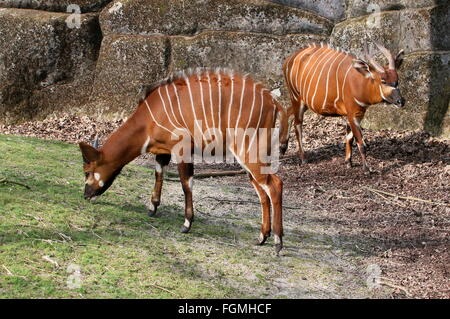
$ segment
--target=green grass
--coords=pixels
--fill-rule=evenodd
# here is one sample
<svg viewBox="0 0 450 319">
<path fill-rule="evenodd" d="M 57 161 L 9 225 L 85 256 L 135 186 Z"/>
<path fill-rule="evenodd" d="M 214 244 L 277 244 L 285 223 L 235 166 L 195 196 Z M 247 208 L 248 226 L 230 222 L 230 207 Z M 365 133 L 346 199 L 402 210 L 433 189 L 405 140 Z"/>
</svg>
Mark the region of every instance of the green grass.
<svg viewBox="0 0 450 319">
<path fill-rule="evenodd" d="M 353 274 L 341 274 L 332 263 L 335 258 L 327 243 L 305 235 L 320 228 L 310 224 L 305 225 L 300 237 L 296 222 L 285 221 L 285 247 L 282 258 L 275 257 L 272 240 L 262 248 L 252 245 L 259 233 L 260 215 L 258 206 L 240 207 L 240 213 L 209 214 L 215 209 L 206 202 L 198 200 L 193 204 L 197 210 L 194 224 L 189 234 L 180 234 L 180 228 L 184 221 L 182 193 L 179 183 L 166 181 L 163 190 L 163 203 L 158 210 L 158 217 L 149 218 L 143 201 L 150 195 L 154 182 L 153 171 L 138 165 L 127 165 L 109 190 L 93 203 L 83 200 L 84 177 L 80 151 L 76 145 L 32 138 L 0 135 L 0 182 L 0 195 L 0 298 L 231 298 L 352 296 L 362 286 Z M 242 191 L 219 181 L 199 181 L 195 189 L 200 193 L 214 190 L 227 196 L 245 196 Z M 79 287 L 70 286 L 74 275 L 73 266 L 80 271 Z"/>
<path fill-rule="evenodd" d="M 182 207 L 172 206 L 161 207 L 161 218 L 148 218 L 142 199 L 149 194 L 153 183 L 153 175 L 151 170 L 132 165 L 127 166 L 111 188 L 93 205 L 82 198 L 84 184 L 80 153 L 76 146 L 60 142 L 0 135 L 0 180 L 14 181 L 30 187 L 9 183 L 0 183 L 0 296 L 4 298 L 66 297 L 123 298 L 147 297 L 152 298 L 219 298 L 247 296 L 220 280 L 220 276 L 233 276 L 233 269 L 222 269 L 219 263 L 212 262 L 206 267 L 207 251 L 196 247 L 200 243 L 208 248 L 207 236 L 227 233 L 219 226 L 203 225 L 201 232 L 185 235 L 177 233 L 183 222 Z M 67 281 L 72 274 L 68 269 L 71 264 L 79 266 L 81 277 L 81 288 L 68 289 Z M 233 255 L 232 249 L 225 247 L 220 251 L 225 255 Z M 57 265 L 48 260 L 56 261 Z"/>
</svg>

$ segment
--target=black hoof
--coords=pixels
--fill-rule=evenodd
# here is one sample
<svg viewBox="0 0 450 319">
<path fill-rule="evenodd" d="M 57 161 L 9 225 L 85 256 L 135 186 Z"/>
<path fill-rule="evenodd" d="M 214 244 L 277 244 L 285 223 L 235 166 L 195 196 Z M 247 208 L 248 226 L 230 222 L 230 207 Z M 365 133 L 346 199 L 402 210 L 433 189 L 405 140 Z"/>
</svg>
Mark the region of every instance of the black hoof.
<svg viewBox="0 0 450 319">
<path fill-rule="evenodd" d="M 264 245 L 264 244 L 269 236 L 270 235 L 266 235 L 266 236 L 261 233 L 260 234 L 256 242 L 255 241 L 255 245 L 262 246 L 260 245 Z"/>
<path fill-rule="evenodd" d="M 350 161 L 345 161 L 345 164 L 347 168 L 352 168 L 353 166 L 352 162 Z"/>
<path fill-rule="evenodd" d="M 154 217 L 156 213 L 156 209 L 152 210 L 149 209 L 147 213 L 149 217 Z"/>
<path fill-rule="evenodd" d="M 363 167 L 364 172 L 367 176 L 368 175 L 372 174 L 372 170 L 366 165 L 364 166 Z"/>
<path fill-rule="evenodd" d="M 190 229 L 190 227 L 187 227 L 183 225 L 181 228 L 181 233 L 188 233 Z"/>
<path fill-rule="evenodd" d="M 301 162 L 303 164 L 307 164 L 308 162 L 308 160 L 306 159 L 302 159 Z"/>
<path fill-rule="evenodd" d="M 288 146 L 287 144 L 284 144 L 280 146 L 279 150 L 281 155 L 284 155 L 286 153 Z"/>
</svg>

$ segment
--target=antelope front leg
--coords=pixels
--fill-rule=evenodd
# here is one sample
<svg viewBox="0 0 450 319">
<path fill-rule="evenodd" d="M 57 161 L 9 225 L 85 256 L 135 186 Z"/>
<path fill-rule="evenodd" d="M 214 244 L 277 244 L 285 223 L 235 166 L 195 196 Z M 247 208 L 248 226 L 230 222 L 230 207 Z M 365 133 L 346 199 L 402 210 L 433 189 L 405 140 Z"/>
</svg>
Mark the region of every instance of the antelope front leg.
<svg viewBox="0 0 450 319">
<path fill-rule="evenodd" d="M 259 245 L 263 245 L 266 241 L 269 236 L 270 236 L 271 230 L 270 202 L 270 198 L 262 187 L 254 179 L 251 174 L 249 174 L 250 180 L 256 191 L 260 200 L 262 213 L 262 218 L 261 231 L 256 244 Z"/>
<path fill-rule="evenodd" d="M 169 164 L 171 157 L 169 154 L 160 154 L 156 156 L 155 179 L 155 184 L 154 189 L 152 193 L 151 199 L 151 203 L 149 208 L 148 215 L 151 217 L 155 215 L 158 207 L 160 205 L 160 201 L 163 181 L 164 168 Z"/>
<path fill-rule="evenodd" d="M 362 133 L 362 131 L 360 125 L 360 120 L 362 120 L 355 117 L 356 118 L 350 118 L 349 116 L 349 123 L 353 134 L 356 139 L 358 148 L 361 156 L 363 168 L 366 172 L 370 173 L 371 171 L 367 163 L 366 154 L 366 145 L 363 138 Z"/>
<path fill-rule="evenodd" d="M 345 162 L 347 166 L 347 167 L 351 168 L 352 166 L 351 157 L 352 159 L 352 148 L 354 140 L 354 135 L 349 124 L 347 121 L 346 131 L 347 135 L 346 133 L 345 143 L 346 145 Z"/>
<path fill-rule="evenodd" d="M 179 163 L 178 168 L 180 179 L 185 198 L 185 221 L 181 229 L 181 233 L 186 233 L 190 230 L 193 220 L 194 216 L 193 211 L 193 203 L 192 196 L 193 180 L 194 170 L 193 163 Z"/>
</svg>

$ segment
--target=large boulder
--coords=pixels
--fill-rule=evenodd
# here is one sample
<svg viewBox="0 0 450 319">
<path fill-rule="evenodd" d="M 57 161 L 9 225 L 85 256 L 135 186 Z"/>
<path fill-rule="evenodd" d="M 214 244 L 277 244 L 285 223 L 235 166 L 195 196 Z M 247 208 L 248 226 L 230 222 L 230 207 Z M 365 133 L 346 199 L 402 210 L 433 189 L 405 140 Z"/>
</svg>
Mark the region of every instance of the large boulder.
<svg viewBox="0 0 450 319">
<path fill-rule="evenodd" d="M 387 11 L 396 11 L 409 8 L 422 8 L 434 6 L 438 4 L 441 5 L 446 4 L 449 0 L 345 0 L 346 4 L 346 18 L 350 18 L 362 16 L 367 15 L 378 12 Z"/>
<path fill-rule="evenodd" d="M 449 66 L 450 52 L 431 53 L 425 52 L 417 52 L 406 56 L 400 73 L 400 83 L 402 94 L 406 100 L 406 106 L 402 109 L 397 109 L 387 105 L 373 106 L 367 111 L 363 126 L 376 129 L 383 128 L 401 129 L 405 130 L 424 129 L 436 135 L 443 135 L 450 138 L 450 124 L 448 110 L 450 98 L 450 71 Z"/>
<path fill-rule="evenodd" d="M 103 40 L 95 74 L 95 80 L 90 101 L 87 112 L 91 114 L 98 114 L 104 117 L 125 116 L 136 107 L 136 104 L 141 96 L 144 87 L 151 85 L 167 77 L 170 61 L 170 43 L 167 37 L 163 36 L 117 35 L 108 35 Z"/>
<path fill-rule="evenodd" d="M 346 0 L 270 0 L 270 1 L 284 5 L 309 10 L 329 19 L 337 21 L 341 20 L 344 18 L 346 6 L 345 4 Z"/>
<path fill-rule="evenodd" d="M 0 0 L 0 7 L 7 8 L 14 8 L 31 9 L 47 11 L 60 12 L 67 12 L 71 13 L 78 12 L 73 9 L 75 5 L 80 9 L 80 13 L 96 12 L 99 11 L 112 0 Z"/>
<path fill-rule="evenodd" d="M 68 14 L 22 9 L 0 9 L 0 104 L 1 122 L 7 122 L 30 119 L 38 115 L 42 117 L 54 112 L 66 109 L 71 109 L 86 102 L 89 98 L 95 65 L 101 40 L 97 14 L 81 14 L 80 26 L 71 28 L 66 22 Z"/>
<path fill-rule="evenodd" d="M 330 39 L 332 44 L 358 54 L 362 52 L 362 43 L 370 38 L 380 41 L 387 47 L 395 51 L 403 49 L 408 53 L 418 51 L 446 50 L 450 50 L 450 35 L 448 31 L 450 27 L 450 16 L 449 5 L 445 6 L 437 6 L 415 9 L 409 9 L 383 12 L 376 16 L 365 16 L 357 18 L 349 19 L 336 25 L 331 35 Z"/>
<path fill-rule="evenodd" d="M 156 34 L 179 35 L 193 35 L 207 30 L 226 31 L 253 32 L 274 34 L 278 35 L 296 33 L 330 34 L 333 26 L 329 20 L 307 11 L 288 7 L 260 0 L 191 0 L 187 1 L 147 0 L 116 0 L 109 5 L 101 12 L 100 20 L 103 34 L 128 34 L 151 35 Z"/>
</svg>

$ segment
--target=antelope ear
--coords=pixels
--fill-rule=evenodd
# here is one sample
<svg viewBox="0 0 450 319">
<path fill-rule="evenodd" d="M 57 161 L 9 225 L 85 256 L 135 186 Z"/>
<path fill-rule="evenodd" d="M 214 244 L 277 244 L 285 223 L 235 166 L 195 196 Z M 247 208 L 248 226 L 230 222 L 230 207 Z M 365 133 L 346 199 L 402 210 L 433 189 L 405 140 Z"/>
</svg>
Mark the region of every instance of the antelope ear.
<svg viewBox="0 0 450 319">
<path fill-rule="evenodd" d="M 354 59 L 353 62 L 352 66 L 359 72 L 367 78 L 368 77 L 372 77 L 372 73 L 370 72 L 370 68 L 368 64 L 364 61 L 360 59 Z"/>
<path fill-rule="evenodd" d="M 79 145 L 80 148 L 82 153 L 83 159 L 85 163 L 89 163 L 93 161 L 97 161 L 99 160 L 101 156 L 101 152 L 92 146 L 84 142 L 80 142 Z"/>
<path fill-rule="evenodd" d="M 397 55 L 395 59 L 395 66 L 397 70 L 400 68 L 403 62 L 404 58 L 404 50 L 402 49 Z"/>
</svg>

